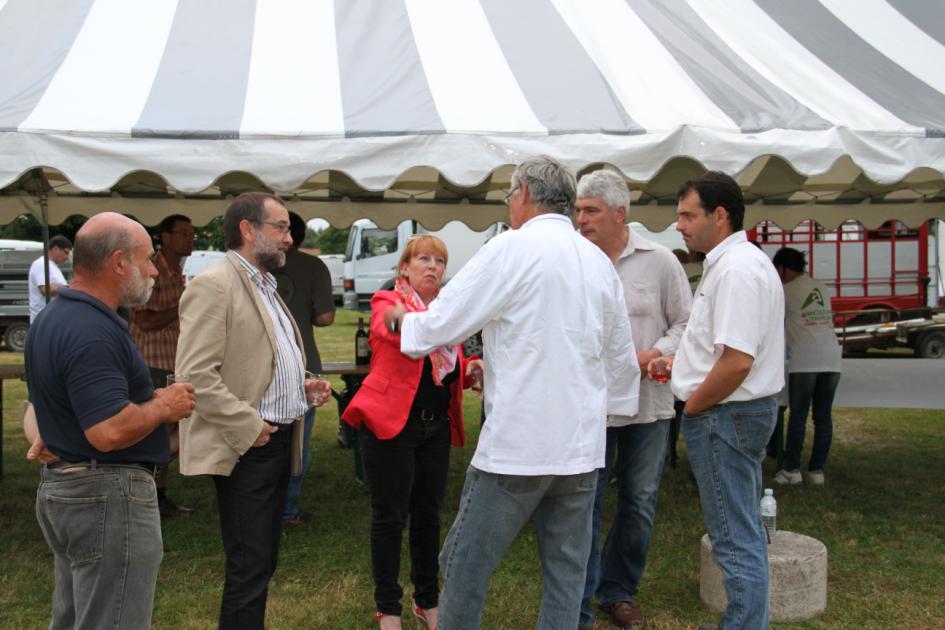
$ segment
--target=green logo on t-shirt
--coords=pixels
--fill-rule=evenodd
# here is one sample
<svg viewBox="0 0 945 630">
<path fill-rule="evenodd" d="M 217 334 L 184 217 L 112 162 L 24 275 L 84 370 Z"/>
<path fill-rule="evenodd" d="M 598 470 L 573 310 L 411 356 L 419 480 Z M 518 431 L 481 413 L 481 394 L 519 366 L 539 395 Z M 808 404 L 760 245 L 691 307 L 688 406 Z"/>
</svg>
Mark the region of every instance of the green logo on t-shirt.
<svg viewBox="0 0 945 630">
<path fill-rule="evenodd" d="M 804 311 L 810 305 L 815 303 L 821 307 L 825 307 L 825 301 L 821 292 L 819 288 L 814 288 L 808 295 L 802 305 L 800 310 Z"/>
</svg>

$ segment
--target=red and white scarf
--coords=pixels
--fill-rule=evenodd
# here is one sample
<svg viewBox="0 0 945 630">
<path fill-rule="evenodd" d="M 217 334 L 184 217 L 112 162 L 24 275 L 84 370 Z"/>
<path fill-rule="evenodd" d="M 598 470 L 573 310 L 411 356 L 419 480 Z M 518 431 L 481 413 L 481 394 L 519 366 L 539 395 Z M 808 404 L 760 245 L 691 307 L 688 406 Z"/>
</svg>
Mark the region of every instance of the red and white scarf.
<svg viewBox="0 0 945 630">
<path fill-rule="evenodd" d="M 443 379 L 455 369 L 457 357 L 457 346 L 451 347 L 441 347 L 437 348 L 429 354 L 432 366 L 432 375 L 434 382 L 437 386 L 443 386 Z M 400 295 L 404 303 L 407 312 L 422 312 L 427 310 L 427 306 L 417 292 L 405 278 L 397 278 L 395 282 L 395 289 Z"/>
</svg>

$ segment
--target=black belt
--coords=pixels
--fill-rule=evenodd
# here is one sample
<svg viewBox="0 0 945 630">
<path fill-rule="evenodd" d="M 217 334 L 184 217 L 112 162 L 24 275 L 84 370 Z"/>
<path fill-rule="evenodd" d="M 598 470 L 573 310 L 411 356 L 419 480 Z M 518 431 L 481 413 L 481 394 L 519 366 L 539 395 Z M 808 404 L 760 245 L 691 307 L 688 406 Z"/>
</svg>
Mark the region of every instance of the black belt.
<svg viewBox="0 0 945 630">
<path fill-rule="evenodd" d="M 448 413 L 438 413 L 430 411 L 426 409 L 418 408 L 413 408 L 411 412 L 410 416 L 425 422 L 430 422 L 438 420 L 448 419 Z"/>
<path fill-rule="evenodd" d="M 129 468 L 144 471 L 154 476 L 162 465 L 149 462 L 119 462 L 101 461 L 94 459 L 76 462 L 70 462 L 62 460 L 53 461 L 46 464 L 46 468 L 68 473 L 86 470 L 92 470 L 114 468 Z"/>
<path fill-rule="evenodd" d="M 296 421 L 302 418 L 293 418 L 286 422 L 274 422 L 266 420 L 264 421 L 271 426 L 276 428 L 276 432 L 287 431 L 291 429 Z"/>
</svg>

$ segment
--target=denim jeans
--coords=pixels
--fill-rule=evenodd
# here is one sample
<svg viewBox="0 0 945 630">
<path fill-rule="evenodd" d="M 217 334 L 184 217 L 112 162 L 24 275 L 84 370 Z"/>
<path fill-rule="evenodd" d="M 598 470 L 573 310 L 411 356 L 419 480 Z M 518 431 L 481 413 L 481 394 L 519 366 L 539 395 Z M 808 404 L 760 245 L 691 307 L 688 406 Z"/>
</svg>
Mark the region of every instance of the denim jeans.
<svg viewBox="0 0 945 630">
<path fill-rule="evenodd" d="M 437 558 L 440 541 L 440 513 L 447 482 L 451 441 L 449 418 L 443 417 L 426 421 L 412 416 L 398 435 L 389 440 L 379 440 L 367 427 L 361 430 L 361 443 L 367 477 L 370 485 L 372 510 L 371 535 L 372 570 L 375 587 L 375 602 L 378 612 L 400 616 L 403 591 L 399 583 L 403 531 L 409 520 L 410 576 L 414 589 L 413 600 L 424 609 L 438 607 L 439 591 Z"/>
<path fill-rule="evenodd" d="M 535 522 L 542 573 L 542 600 L 536 627 L 542 630 L 573 630 L 577 626 L 591 538 L 591 517 L 597 471 L 571 475 L 520 476 L 488 473 L 469 466 L 457 514 L 440 555 L 440 565 L 444 578 L 444 588 L 440 600 L 438 629 L 443 630 L 478 629 L 490 577 L 520 530 L 531 519 Z"/>
<path fill-rule="evenodd" d="M 264 624 L 269 582 L 276 569 L 282 528 L 282 513 L 291 464 L 291 427 L 270 434 L 269 442 L 263 446 L 252 447 L 242 455 L 229 476 L 215 475 L 213 479 L 215 483 L 223 544 L 226 560 L 219 626 L 220 630 L 264 628 Z"/>
<path fill-rule="evenodd" d="M 53 595 L 51 629 L 80 628 L 149 628 L 158 571 L 164 553 L 154 478 L 144 470 L 104 466 L 94 470 L 71 472 L 43 468 L 36 501 L 37 520 L 54 557 L 55 587 Z"/>
<path fill-rule="evenodd" d="M 598 471 L 592 526 L 592 539 L 581 611 L 580 626 L 591 626 L 595 616 L 591 606 L 595 592 L 602 607 L 634 600 L 644 569 L 652 531 L 671 420 L 665 419 L 643 424 L 635 424 L 607 429 L 605 467 Z M 603 506 L 611 471 L 616 458 L 615 476 L 618 484 L 618 497 L 617 512 L 612 526 L 601 553 L 599 543 Z"/>
<path fill-rule="evenodd" d="M 286 498 L 282 514 L 282 519 L 284 523 L 295 517 L 299 512 L 298 502 L 304 478 L 309 468 L 311 456 L 310 447 L 310 439 L 315 417 L 316 408 L 312 407 L 304 416 L 303 441 L 303 455 L 300 474 L 290 476 L 286 494 Z"/>
<path fill-rule="evenodd" d="M 832 439 L 832 407 L 835 393 L 841 376 L 839 372 L 821 372 L 819 373 L 789 373 L 789 412 L 784 467 L 788 470 L 795 470 L 799 468 L 805 435 L 808 413 L 812 409 L 814 428 L 814 438 L 808 470 L 824 470 Z"/>
<path fill-rule="evenodd" d="M 766 536 L 762 525 L 759 506 L 762 490 L 762 466 L 766 445 L 776 422 L 776 402 L 773 395 L 755 400 L 720 404 L 694 416 L 684 415 L 682 427 L 693 472 L 698 485 L 704 520 L 713 548 L 714 555 L 722 569 L 728 601 L 721 623 L 722 627 L 751 630 L 768 627 L 768 553 Z"/>
</svg>

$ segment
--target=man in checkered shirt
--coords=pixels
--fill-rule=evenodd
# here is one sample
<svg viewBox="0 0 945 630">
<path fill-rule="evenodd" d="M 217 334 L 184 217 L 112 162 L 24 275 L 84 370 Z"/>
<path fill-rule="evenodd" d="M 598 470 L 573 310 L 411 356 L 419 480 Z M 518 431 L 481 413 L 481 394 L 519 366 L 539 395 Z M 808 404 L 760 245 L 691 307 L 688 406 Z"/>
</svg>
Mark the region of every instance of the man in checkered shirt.
<svg viewBox="0 0 945 630">
<path fill-rule="evenodd" d="M 130 319 L 130 331 L 149 368 L 154 388 L 166 387 L 167 376 L 173 373 L 180 330 L 178 308 L 183 289 L 182 259 L 192 253 L 194 238 L 194 230 L 190 219 L 183 215 L 175 214 L 163 219 L 158 228 L 157 240 L 160 247 L 155 256 L 154 263 L 158 273 L 152 294 L 147 303 L 134 309 Z M 163 466 L 155 479 L 157 487 L 160 513 L 162 517 L 186 516 L 194 511 L 190 508 L 180 506 L 166 496 L 168 466 Z M 178 454 L 178 424 L 168 424 L 172 459 Z"/>
</svg>

